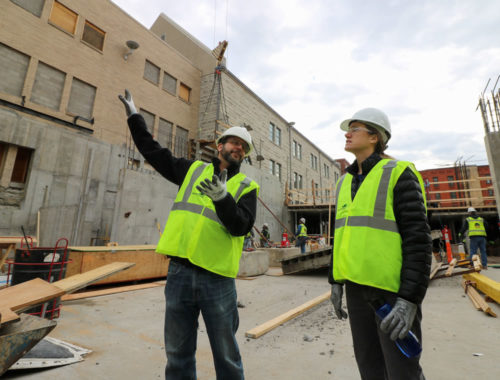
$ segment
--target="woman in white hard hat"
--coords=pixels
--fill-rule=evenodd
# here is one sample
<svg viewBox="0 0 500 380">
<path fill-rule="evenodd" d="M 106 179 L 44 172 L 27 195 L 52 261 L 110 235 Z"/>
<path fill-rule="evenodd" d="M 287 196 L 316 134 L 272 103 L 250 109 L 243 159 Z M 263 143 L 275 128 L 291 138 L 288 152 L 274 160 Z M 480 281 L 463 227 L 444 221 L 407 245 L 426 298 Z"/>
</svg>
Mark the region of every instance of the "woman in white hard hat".
<svg viewBox="0 0 500 380">
<path fill-rule="evenodd" d="M 401 352 L 393 341 L 407 337 L 410 329 L 421 342 L 421 306 L 429 281 L 432 242 L 426 214 L 425 195 L 422 178 L 411 162 L 397 161 L 384 153 L 391 135 L 390 121 L 384 112 L 374 108 L 367 108 L 355 113 L 353 117 L 342 122 L 340 126 L 345 132 L 345 149 L 357 158 L 337 184 L 334 246 L 329 281 L 332 285 L 331 300 L 338 319 L 347 318 L 347 314 L 342 308 L 343 285 L 346 287 L 346 297 L 355 355 L 362 380 L 373 379 L 425 379 L 419 363 L 420 349 L 406 353 L 411 359 Z M 374 312 L 386 303 L 393 309 L 381 320 Z"/>
</svg>

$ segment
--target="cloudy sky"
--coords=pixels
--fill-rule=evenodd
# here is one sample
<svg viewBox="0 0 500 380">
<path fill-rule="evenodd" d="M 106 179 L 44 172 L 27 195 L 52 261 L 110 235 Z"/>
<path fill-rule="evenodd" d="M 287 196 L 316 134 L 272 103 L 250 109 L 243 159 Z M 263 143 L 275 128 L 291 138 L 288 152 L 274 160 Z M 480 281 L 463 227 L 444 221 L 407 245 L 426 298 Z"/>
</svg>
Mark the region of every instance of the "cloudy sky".
<svg viewBox="0 0 500 380">
<path fill-rule="evenodd" d="M 414 161 L 419 170 L 451 165 L 458 160 L 477 165 L 487 164 L 482 118 L 476 109 L 480 95 L 491 77 L 486 94 L 490 94 L 500 72 L 500 49 L 498 29 L 500 0 L 307 0 L 182 0 L 112 0 L 119 6 L 146 27 L 150 27 L 161 11 L 210 48 L 214 48 L 220 40 L 228 39 L 227 66 L 231 71 L 288 121 L 295 121 L 295 127 L 334 159 L 344 157 L 352 162 L 353 156 L 343 150 L 344 137 L 338 126 L 342 120 L 351 117 L 354 112 L 364 107 L 376 107 L 386 111 L 391 121 L 393 135 L 387 153 L 397 158 Z"/>
</svg>

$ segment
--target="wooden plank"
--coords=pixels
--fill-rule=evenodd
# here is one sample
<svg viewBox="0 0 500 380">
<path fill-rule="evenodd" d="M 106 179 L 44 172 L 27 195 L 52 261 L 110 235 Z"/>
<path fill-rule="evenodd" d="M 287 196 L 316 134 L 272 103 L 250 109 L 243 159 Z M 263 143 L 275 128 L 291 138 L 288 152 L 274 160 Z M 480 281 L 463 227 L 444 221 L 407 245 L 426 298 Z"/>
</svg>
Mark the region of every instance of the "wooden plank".
<svg viewBox="0 0 500 380">
<path fill-rule="evenodd" d="M 472 263 L 476 271 L 480 271 L 482 268 L 482 266 L 478 255 L 473 255 L 472 258 Z"/>
<path fill-rule="evenodd" d="M 58 297 L 64 294 L 65 291 L 39 278 L 34 279 L 12 286 L 0 290 L 0 312 L 2 316 L 1 323 L 17 320 L 19 318 L 16 312 L 21 312 L 31 307 L 45 302 Z"/>
<path fill-rule="evenodd" d="M 440 269 L 443 264 L 444 263 L 440 262 L 438 263 L 437 263 L 435 267 L 432 271 L 430 275 L 430 279 L 433 279 L 436 274 Z"/>
<path fill-rule="evenodd" d="M 475 299 L 471 294 L 471 292 L 469 292 L 469 287 L 473 286 L 471 282 L 467 280 L 463 279 L 461 284 L 464 289 L 465 292 L 471 301 L 473 305 L 477 310 L 481 310 L 480 306 L 479 305 Z"/>
<path fill-rule="evenodd" d="M 90 252 L 109 252 L 130 251 L 155 250 L 157 245 L 125 245 L 121 246 L 119 245 L 117 246 L 71 246 L 67 248 L 73 251 Z"/>
<path fill-rule="evenodd" d="M 476 286 L 479 290 L 499 304 L 500 304 L 500 283 L 480 273 L 473 273 L 464 275 L 464 279 L 475 282 L 477 284 Z"/>
<path fill-rule="evenodd" d="M 2 248 L 0 248 L 0 272 L 4 271 L 3 270 L 3 266 L 5 262 L 5 261 L 12 250 L 15 249 L 15 244 L 10 244 L 4 253 Z"/>
<path fill-rule="evenodd" d="M 138 290 L 157 287 L 164 286 L 164 283 L 156 282 L 152 282 L 154 283 L 138 284 L 136 285 L 122 286 L 105 289 L 98 290 L 64 295 L 61 297 L 61 301 L 69 301 L 100 296 L 119 293 Z"/>
<path fill-rule="evenodd" d="M 53 285 L 61 289 L 66 293 L 71 293 L 76 291 L 113 274 L 129 268 L 135 265 L 134 263 L 122 262 L 115 262 L 108 264 L 81 274 L 74 275 L 65 279 L 54 282 Z"/>
<path fill-rule="evenodd" d="M 481 309 L 481 310 L 490 315 L 494 317 L 497 317 L 496 313 L 493 312 L 491 308 L 477 291 L 474 287 L 470 287 L 469 286 L 468 291 L 470 294 L 475 300 Z"/>
<path fill-rule="evenodd" d="M 457 259 L 455 258 L 453 258 L 451 262 L 450 261 L 449 266 L 446 272 L 445 271 L 445 276 L 447 277 L 451 276 L 452 273 L 454 269 L 457 262 Z"/>
<path fill-rule="evenodd" d="M 291 310 L 256 327 L 246 332 L 245 335 L 250 338 L 258 338 L 268 332 L 280 325 L 296 317 L 306 311 L 330 298 L 331 290 Z"/>
</svg>

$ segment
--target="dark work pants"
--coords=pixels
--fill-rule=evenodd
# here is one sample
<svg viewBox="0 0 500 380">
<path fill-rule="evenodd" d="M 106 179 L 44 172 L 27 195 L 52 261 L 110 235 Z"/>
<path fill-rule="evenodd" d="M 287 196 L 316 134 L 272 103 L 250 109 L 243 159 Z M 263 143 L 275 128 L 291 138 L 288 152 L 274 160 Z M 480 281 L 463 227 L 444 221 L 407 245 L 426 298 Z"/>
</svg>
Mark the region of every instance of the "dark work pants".
<svg viewBox="0 0 500 380">
<path fill-rule="evenodd" d="M 393 306 L 397 298 L 397 294 L 375 288 L 356 284 L 351 282 L 346 282 L 346 294 L 348 314 L 351 328 L 355 356 L 362 380 L 425 380 L 419 361 L 420 357 L 410 359 L 403 355 L 388 335 L 379 330 L 380 323 L 369 302 L 379 298 Z M 420 325 L 422 316 L 420 304 L 418 305 L 417 314 L 411 330 L 422 343 Z"/>
</svg>

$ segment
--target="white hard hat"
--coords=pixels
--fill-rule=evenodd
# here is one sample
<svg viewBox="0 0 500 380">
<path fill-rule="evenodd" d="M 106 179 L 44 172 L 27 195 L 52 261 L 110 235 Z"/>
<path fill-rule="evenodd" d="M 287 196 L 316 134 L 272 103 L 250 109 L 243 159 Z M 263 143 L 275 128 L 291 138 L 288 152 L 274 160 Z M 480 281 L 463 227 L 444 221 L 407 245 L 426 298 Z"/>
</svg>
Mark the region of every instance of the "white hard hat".
<svg viewBox="0 0 500 380">
<path fill-rule="evenodd" d="M 300 217 L 299 222 L 304 223 L 306 222 L 305 218 L 301 218 Z"/>
<path fill-rule="evenodd" d="M 264 223 L 263 226 L 264 227 L 268 227 L 268 223 Z"/>
<path fill-rule="evenodd" d="M 467 212 L 471 213 L 469 212 L 476 212 L 476 209 L 472 207 L 469 207 L 467 211 Z"/>
<path fill-rule="evenodd" d="M 245 156 L 249 156 L 253 149 L 252 139 L 251 136 L 246 128 L 239 126 L 235 126 L 230 128 L 229 128 L 216 140 L 216 144 L 218 144 L 226 137 L 230 136 L 234 136 L 240 138 L 245 141 L 249 149 L 244 151 L 246 152 Z"/>
<path fill-rule="evenodd" d="M 390 122 L 386 114 L 380 110 L 375 108 L 366 108 L 356 112 L 350 119 L 345 120 L 340 124 L 340 128 L 345 131 L 347 131 L 351 122 L 358 121 L 373 127 L 380 131 L 383 137 L 385 144 L 390 139 L 391 135 L 391 127 Z"/>
</svg>

